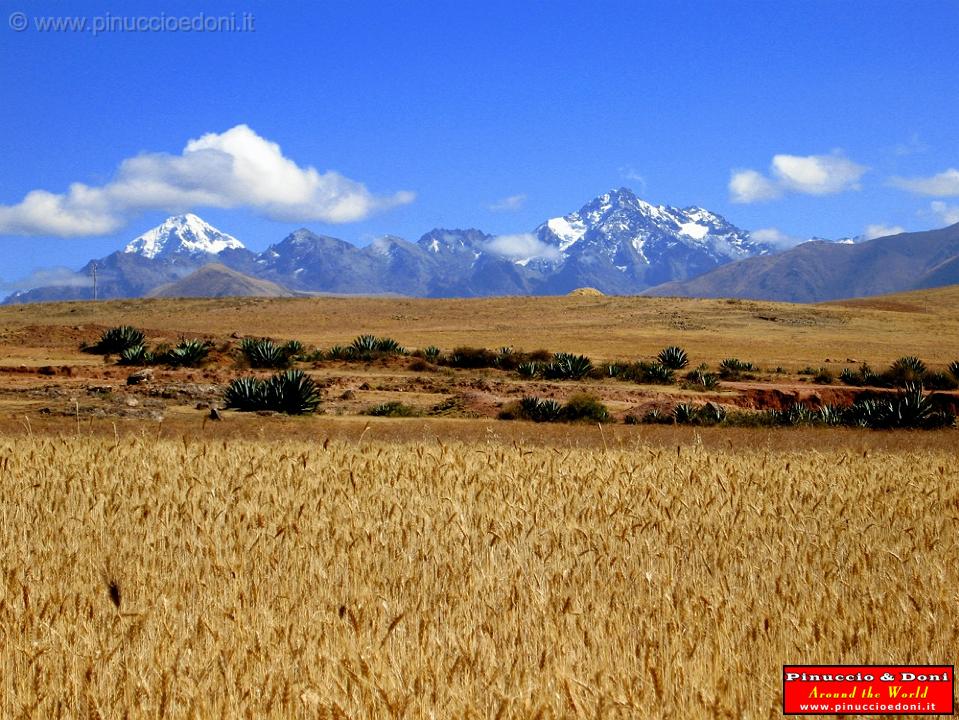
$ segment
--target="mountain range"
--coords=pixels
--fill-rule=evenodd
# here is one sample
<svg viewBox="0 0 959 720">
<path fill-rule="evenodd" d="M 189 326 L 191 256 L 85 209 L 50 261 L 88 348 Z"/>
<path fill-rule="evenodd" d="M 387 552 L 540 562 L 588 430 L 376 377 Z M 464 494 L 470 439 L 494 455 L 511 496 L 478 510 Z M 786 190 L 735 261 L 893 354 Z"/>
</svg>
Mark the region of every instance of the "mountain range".
<svg viewBox="0 0 959 720">
<path fill-rule="evenodd" d="M 395 236 L 383 236 L 364 247 L 301 228 L 257 254 L 249 250 L 238 239 L 215 228 L 193 214 L 175 216 L 127 243 L 123 249 L 93 261 L 57 283 L 16 292 L 4 302 L 15 303 L 78 299 L 167 296 L 282 295 L 307 293 L 380 294 L 433 297 L 546 294 L 564 294 L 581 287 L 592 287 L 609 294 L 721 295 L 804 301 L 906 289 L 956 277 L 959 249 L 949 238 L 959 234 L 959 226 L 934 233 L 915 233 L 859 243 L 812 241 L 783 253 L 705 208 L 651 205 L 624 187 L 598 196 L 573 213 L 547 220 L 529 233 L 496 237 L 476 229 L 432 229 L 414 243 Z M 872 263 L 870 273 L 862 272 L 866 262 Z"/>
<path fill-rule="evenodd" d="M 752 258 L 723 266 L 688 280 L 671 282 L 647 290 L 642 294 L 709 298 L 730 297 L 797 302 L 816 302 L 899 292 L 955 284 L 959 284 L 959 223 L 942 229 L 893 235 L 853 244 L 810 241 L 778 254 Z"/>
</svg>

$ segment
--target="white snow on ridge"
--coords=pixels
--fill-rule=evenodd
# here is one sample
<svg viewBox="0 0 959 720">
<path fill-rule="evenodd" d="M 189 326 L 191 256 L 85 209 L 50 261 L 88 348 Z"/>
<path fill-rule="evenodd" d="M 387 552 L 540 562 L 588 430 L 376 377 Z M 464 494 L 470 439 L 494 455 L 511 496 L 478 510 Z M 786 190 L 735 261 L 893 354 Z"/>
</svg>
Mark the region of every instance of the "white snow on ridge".
<svg viewBox="0 0 959 720">
<path fill-rule="evenodd" d="M 703 238 L 709 233 L 709 229 L 705 226 L 701 225 L 696 222 L 688 222 L 686 223 L 679 223 L 680 233 L 696 240 L 699 240 Z"/>
<path fill-rule="evenodd" d="M 124 247 L 124 253 L 135 253 L 151 259 L 163 254 L 169 254 L 178 252 L 189 253 L 202 253 L 217 254 L 227 249 L 240 249 L 244 247 L 239 240 L 214 228 L 196 215 L 188 214 L 170 217 L 161 224 L 136 238 Z"/>
<path fill-rule="evenodd" d="M 547 227 L 560 239 L 560 243 L 559 247 L 560 251 L 564 251 L 574 244 L 584 236 L 587 230 L 586 224 L 582 220 L 577 218 L 571 222 L 566 218 L 571 216 L 554 218 L 547 221 Z"/>
</svg>

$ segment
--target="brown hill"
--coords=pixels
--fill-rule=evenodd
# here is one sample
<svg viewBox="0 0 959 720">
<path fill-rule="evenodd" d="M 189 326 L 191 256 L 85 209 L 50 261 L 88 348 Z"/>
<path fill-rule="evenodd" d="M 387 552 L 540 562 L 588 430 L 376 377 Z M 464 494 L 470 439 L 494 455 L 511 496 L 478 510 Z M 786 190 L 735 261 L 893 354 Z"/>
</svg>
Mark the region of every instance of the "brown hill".
<svg viewBox="0 0 959 720">
<path fill-rule="evenodd" d="M 645 295 L 715 298 L 723 297 L 808 303 L 892 293 L 959 283 L 959 223 L 943 229 L 883 237 L 857 244 L 840 244 L 821 241 L 808 242 L 780 254 L 756 257 L 728 264 L 687 281 L 666 283 L 644 291 Z"/>
<path fill-rule="evenodd" d="M 217 263 L 212 263 L 204 266 L 178 281 L 161 285 L 149 293 L 149 297 L 183 298 L 196 297 L 294 297 L 293 292 L 275 283 L 249 276 Z"/>
</svg>

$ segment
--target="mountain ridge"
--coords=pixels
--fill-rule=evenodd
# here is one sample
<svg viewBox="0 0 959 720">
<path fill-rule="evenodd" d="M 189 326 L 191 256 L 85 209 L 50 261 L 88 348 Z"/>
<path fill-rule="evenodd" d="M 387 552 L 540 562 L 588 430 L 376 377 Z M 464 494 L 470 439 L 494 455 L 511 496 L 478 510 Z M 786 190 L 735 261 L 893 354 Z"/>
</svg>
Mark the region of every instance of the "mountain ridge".
<svg viewBox="0 0 959 720">
<path fill-rule="evenodd" d="M 161 286 L 178 283 L 212 261 L 230 270 L 295 292 L 316 293 L 458 297 L 501 295 L 561 295 L 586 286 L 610 295 L 714 292 L 700 278 L 727 278 L 717 292 L 741 297 L 782 298 L 784 281 L 798 289 L 792 297 L 833 298 L 816 285 L 840 267 L 848 252 L 836 248 L 859 248 L 857 257 L 867 257 L 871 241 L 850 243 L 812 242 L 782 252 L 706 208 L 653 205 L 623 187 L 601 194 L 567 215 L 549 218 L 528 233 L 495 236 L 476 228 L 458 229 L 434 228 L 413 242 L 394 235 L 383 235 L 364 247 L 301 227 L 257 254 L 249 250 L 238 239 L 211 226 L 193 213 L 174 216 L 130 241 L 122 249 L 87 264 L 61 284 L 18 291 L 4 300 L 11 303 L 94 298 L 92 276 L 97 273 L 97 298 L 142 297 Z M 922 282 L 941 284 L 956 276 L 959 260 L 947 253 L 923 271 Z M 900 287 L 888 283 L 866 283 L 856 292 L 872 294 Z M 919 272 L 918 267 L 900 261 L 903 272 Z M 191 281 L 191 292 L 203 292 L 203 286 Z M 245 292 L 252 286 L 240 283 L 237 288 Z"/>
<path fill-rule="evenodd" d="M 901 292 L 959 283 L 959 223 L 940 229 L 887 236 L 852 244 L 810 241 L 775 255 L 751 258 L 726 265 L 687 281 L 670 282 L 644 290 L 644 295 L 712 298 L 729 297 L 796 302 L 820 302 Z"/>
</svg>

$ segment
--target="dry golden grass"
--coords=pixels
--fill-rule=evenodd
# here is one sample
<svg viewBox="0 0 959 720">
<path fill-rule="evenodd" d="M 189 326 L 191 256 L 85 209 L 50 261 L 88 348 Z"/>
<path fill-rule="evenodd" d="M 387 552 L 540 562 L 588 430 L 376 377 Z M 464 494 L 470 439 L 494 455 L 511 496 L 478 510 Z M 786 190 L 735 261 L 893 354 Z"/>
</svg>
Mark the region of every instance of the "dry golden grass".
<svg viewBox="0 0 959 720">
<path fill-rule="evenodd" d="M 955 360 L 955 348 L 942 338 L 959 337 L 959 286 L 822 305 L 801 305 L 752 301 L 599 296 L 530 297 L 457 300 L 362 298 L 139 300 L 0 307 L 0 328 L 14 329 L 25 326 L 107 326 L 130 323 L 155 334 L 228 336 L 232 332 L 294 339 L 323 347 L 346 342 L 364 332 L 390 336 L 413 348 L 432 344 L 448 349 L 462 344 L 492 347 L 507 345 L 530 350 L 540 347 L 586 354 L 598 360 L 653 355 L 666 344 L 681 343 L 697 360 L 715 364 L 726 357 L 737 357 L 771 367 L 797 368 L 850 358 L 882 366 L 904 354 L 917 355 L 936 367 Z M 26 343 L 19 335 L 10 343 L 17 348 L 32 343 L 45 348 L 48 341 L 43 335 Z"/>
<path fill-rule="evenodd" d="M 959 464 L 954 449 L 917 452 L 782 451 L 633 447 L 611 449 L 510 447 L 497 442 L 393 444 L 358 442 L 140 440 L 26 437 L 0 441 L 0 711 L 3 717 L 559 718 L 779 718 L 782 662 L 953 662 L 959 642 L 959 547 Z"/>
</svg>

